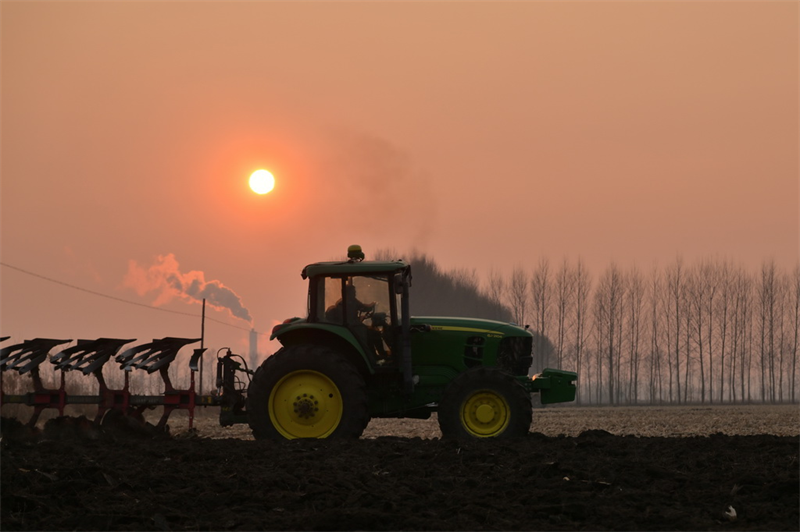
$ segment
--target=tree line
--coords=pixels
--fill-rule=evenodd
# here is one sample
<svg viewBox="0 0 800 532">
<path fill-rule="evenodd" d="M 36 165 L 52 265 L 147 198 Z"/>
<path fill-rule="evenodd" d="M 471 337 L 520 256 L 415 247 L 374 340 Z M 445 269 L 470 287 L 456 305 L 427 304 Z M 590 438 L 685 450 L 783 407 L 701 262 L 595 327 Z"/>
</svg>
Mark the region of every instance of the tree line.
<svg viewBox="0 0 800 532">
<path fill-rule="evenodd" d="M 581 260 L 554 264 L 544 257 L 531 270 L 519 265 L 507 276 L 492 270 L 482 289 L 491 300 L 507 306 L 516 324 L 530 324 L 534 332 L 534 372 L 551 367 L 578 371 L 578 402 L 582 404 L 684 404 L 688 403 L 797 402 L 798 350 L 800 319 L 800 264 L 786 272 L 769 259 L 754 273 L 728 260 L 704 260 L 688 265 L 680 258 L 662 268 L 654 267 L 645 273 L 636 267 L 624 269 L 613 263 L 595 278 Z"/>
<path fill-rule="evenodd" d="M 800 263 L 788 272 L 769 259 L 754 273 L 729 260 L 702 260 L 687 265 L 681 257 L 663 267 L 655 266 L 645 272 L 634 266 L 624 269 L 613 263 L 595 278 L 582 261 L 553 263 L 543 256 L 532 269 L 517 265 L 508 276 L 492 269 L 482 283 L 475 269 L 443 270 L 426 254 L 412 253 L 408 261 L 412 266 L 413 279 L 412 314 L 488 318 L 530 326 L 534 337 L 532 374 L 548 367 L 573 370 L 579 374 L 577 401 L 581 404 L 614 404 L 762 403 L 798 402 L 798 345 L 800 341 Z M 393 258 L 393 252 L 380 251 L 379 259 Z"/>
<path fill-rule="evenodd" d="M 494 269 L 482 280 L 475 269 L 443 270 L 426 254 L 412 253 L 409 261 L 413 276 L 412 315 L 458 316 L 491 319 L 530 326 L 534 336 L 532 374 L 549 367 L 577 371 L 578 404 L 611 404 L 615 405 L 711 403 L 798 402 L 798 345 L 800 341 L 800 263 L 788 272 L 769 259 L 755 272 L 727 260 L 703 260 L 689 265 L 679 258 L 664 267 L 654 267 L 645 272 L 634 266 L 624 269 L 613 263 L 595 278 L 582 261 L 553 263 L 542 257 L 532 269 L 519 265 L 506 275 Z M 144 376 L 132 375 L 137 393 L 157 393 L 161 385 Z M 5 380 L 5 393 L 19 393 L 23 383 L 14 378 Z M 68 380 L 81 387 L 94 386 L 91 379 L 68 374 Z M 383 250 L 375 255 L 379 260 L 397 258 L 396 252 Z M 50 364 L 42 364 L 48 382 L 56 380 Z M 208 371 L 204 390 L 212 387 L 213 371 Z M 117 384 L 120 376 L 110 371 L 109 383 Z M 171 370 L 184 375 L 184 364 L 176 365 Z"/>
</svg>

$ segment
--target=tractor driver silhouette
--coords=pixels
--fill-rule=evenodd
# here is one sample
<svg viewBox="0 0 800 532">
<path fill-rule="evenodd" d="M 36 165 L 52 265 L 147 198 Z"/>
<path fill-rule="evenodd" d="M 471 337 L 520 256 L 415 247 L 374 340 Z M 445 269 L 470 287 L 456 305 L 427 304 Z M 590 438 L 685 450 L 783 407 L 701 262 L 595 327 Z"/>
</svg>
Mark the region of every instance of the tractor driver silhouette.
<svg viewBox="0 0 800 532">
<path fill-rule="evenodd" d="M 381 359 L 385 359 L 388 355 L 383 345 L 381 333 L 385 325 L 386 313 L 375 313 L 376 301 L 366 304 L 356 298 L 356 288 L 350 280 L 345 286 L 345 300 L 340 299 L 326 310 L 325 315 L 326 321 L 340 324 L 344 323 L 362 344 L 366 346 L 371 350 Z M 372 327 L 368 327 L 363 321 L 372 317 Z M 374 323 L 377 317 L 380 323 Z"/>
<path fill-rule="evenodd" d="M 363 320 L 374 312 L 376 302 L 365 304 L 358 300 L 356 296 L 356 287 L 349 281 L 345 287 L 346 306 L 344 303 L 344 300 L 340 298 L 336 303 L 328 308 L 325 313 L 326 321 L 339 324 L 344 323 L 351 326 L 361 324 Z M 343 320 L 345 311 L 345 306 L 347 314 L 346 320 Z"/>
</svg>

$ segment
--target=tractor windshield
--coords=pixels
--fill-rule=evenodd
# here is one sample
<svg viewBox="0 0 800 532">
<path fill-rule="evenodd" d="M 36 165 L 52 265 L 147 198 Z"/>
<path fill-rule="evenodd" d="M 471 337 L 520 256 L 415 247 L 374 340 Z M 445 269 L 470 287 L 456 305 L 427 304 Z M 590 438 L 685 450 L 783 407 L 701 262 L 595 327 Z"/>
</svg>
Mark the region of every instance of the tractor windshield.
<svg viewBox="0 0 800 532">
<path fill-rule="evenodd" d="M 367 351 L 376 355 L 379 360 L 389 358 L 392 351 L 394 324 L 396 320 L 397 308 L 388 275 L 364 275 L 362 276 L 328 277 L 318 284 L 317 321 L 345 326 L 352 332 Z"/>
</svg>

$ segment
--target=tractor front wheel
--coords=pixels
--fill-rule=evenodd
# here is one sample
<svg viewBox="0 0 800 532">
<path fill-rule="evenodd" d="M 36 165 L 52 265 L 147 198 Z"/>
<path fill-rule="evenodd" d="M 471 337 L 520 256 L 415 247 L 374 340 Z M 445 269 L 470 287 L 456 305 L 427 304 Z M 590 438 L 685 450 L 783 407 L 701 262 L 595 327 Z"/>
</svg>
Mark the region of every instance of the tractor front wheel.
<svg viewBox="0 0 800 532">
<path fill-rule="evenodd" d="M 438 417 L 440 428 L 444 438 L 485 438 L 489 437 L 506 438 L 522 437 L 528 434 L 532 416 L 532 409 L 530 395 L 525 389 L 510 373 L 494 368 L 479 367 L 467 371 L 455 378 L 445 391 L 439 404 Z"/>
<path fill-rule="evenodd" d="M 315 345 L 296 345 L 284 348 L 268 358 L 256 372 L 248 390 L 247 403 L 248 420 L 255 439 L 338 438 L 359 438 L 369 421 L 365 383 L 361 374 L 339 353 L 327 347 Z"/>
</svg>

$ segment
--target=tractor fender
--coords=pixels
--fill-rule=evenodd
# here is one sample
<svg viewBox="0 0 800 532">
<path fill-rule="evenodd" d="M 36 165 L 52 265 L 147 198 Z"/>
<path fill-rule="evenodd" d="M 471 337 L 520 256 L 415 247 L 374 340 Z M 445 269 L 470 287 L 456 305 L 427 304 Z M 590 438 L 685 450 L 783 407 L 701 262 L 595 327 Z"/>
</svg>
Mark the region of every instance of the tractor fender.
<svg viewBox="0 0 800 532">
<path fill-rule="evenodd" d="M 318 323 L 299 322 L 286 324 L 270 338 L 277 339 L 284 347 L 292 345 L 307 344 L 325 345 L 334 348 L 353 363 L 359 370 L 366 374 L 375 374 L 375 369 L 368 361 L 366 354 L 353 334 L 348 330 L 340 326 Z"/>
</svg>

